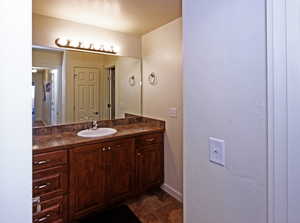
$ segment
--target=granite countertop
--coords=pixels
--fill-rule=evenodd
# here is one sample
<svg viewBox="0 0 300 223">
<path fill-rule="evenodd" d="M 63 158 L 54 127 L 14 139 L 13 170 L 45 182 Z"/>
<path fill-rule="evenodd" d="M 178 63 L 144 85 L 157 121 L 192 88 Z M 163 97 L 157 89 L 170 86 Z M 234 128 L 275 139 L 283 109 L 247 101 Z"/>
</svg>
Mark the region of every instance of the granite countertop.
<svg viewBox="0 0 300 223">
<path fill-rule="evenodd" d="M 135 136 L 158 132 L 164 132 L 164 127 L 158 126 L 149 125 L 148 123 L 134 123 L 136 124 L 120 125 L 112 126 L 119 131 L 115 134 L 108 136 L 93 138 L 85 138 L 77 136 L 77 132 L 67 132 L 58 134 L 44 135 L 33 136 L 33 154 L 36 154 L 46 152 L 54 151 L 62 149 L 72 148 L 74 146 L 78 146 L 88 144 L 98 143 L 105 142 L 117 139 Z"/>
</svg>

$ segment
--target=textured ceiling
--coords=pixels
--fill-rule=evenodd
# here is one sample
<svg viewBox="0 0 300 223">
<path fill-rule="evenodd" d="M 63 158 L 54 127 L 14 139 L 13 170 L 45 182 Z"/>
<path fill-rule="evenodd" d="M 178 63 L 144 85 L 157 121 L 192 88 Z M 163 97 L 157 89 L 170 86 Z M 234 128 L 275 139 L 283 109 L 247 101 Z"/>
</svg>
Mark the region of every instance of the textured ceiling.
<svg viewBox="0 0 300 223">
<path fill-rule="evenodd" d="M 181 16 L 181 0 L 33 0 L 33 13 L 73 21 L 79 23 L 86 24 L 121 32 L 135 34 L 144 34 Z"/>
</svg>

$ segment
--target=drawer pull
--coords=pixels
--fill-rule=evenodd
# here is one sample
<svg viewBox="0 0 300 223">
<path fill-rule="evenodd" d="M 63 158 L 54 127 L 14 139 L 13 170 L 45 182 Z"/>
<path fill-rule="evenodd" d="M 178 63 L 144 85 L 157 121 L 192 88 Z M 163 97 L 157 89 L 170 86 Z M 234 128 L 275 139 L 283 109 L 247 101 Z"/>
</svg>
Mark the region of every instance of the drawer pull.
<svg viewBox="0 0 300 223">
<path fill-rule="evenodd" d="M 111 147 L 108 147 L 108 150 L 111 150 Z"/>
<path fill-rule="evenodd" d="M 49 163 L 51 160 L 43 160 L 41 161 L 36 161 L 35 160 L 34 165 L 41 165 Z"/>
<path fill-rule="evenodd" d="M 152 142 L 156 139 L 155 138 L 151 138 L 149 139 L 144 140 L 148 142 Z"/>
<path fill-rule="evenodd" d="M 44 217 L 37 220 L 37 222 L 43 222 L 47 220 L 51 215 L 49 214 Z"/>
<path fill-rule="evenodd" d="M 102 151 L 106 151 L 106 148 L 104 147 L 103 146 Z"/>
<path fill-rule="evenodd" d="M 34 189 L 42 189 L 46 188 L 51 185 L 51 183 L 47 183 L 39 186 L 35 186 Z"/>
</svg>

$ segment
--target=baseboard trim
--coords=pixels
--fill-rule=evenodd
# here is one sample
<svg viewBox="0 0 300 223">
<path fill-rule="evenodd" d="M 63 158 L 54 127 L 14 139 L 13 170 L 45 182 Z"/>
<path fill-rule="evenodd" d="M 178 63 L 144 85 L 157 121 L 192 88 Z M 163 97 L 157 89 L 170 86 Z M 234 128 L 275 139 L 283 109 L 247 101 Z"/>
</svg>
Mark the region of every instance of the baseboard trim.
<svg viewBox="0 0 300 223">
<path fill-rule="evenodd" d="M 163 190 L 171 196 L 175 198 L 177 200 L 181 202 L 183 202 L 183 197 L 182 193 L 179 192 L 172 187 L 166 184 L 163 184 L 161 187 L 162 191 Z"/>
</svg>

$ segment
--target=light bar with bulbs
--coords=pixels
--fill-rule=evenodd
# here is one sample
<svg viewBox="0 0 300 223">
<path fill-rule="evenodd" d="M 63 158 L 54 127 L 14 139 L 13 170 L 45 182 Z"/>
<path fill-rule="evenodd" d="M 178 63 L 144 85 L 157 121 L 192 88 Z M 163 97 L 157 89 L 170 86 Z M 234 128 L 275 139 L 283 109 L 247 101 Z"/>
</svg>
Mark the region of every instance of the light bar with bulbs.
<svg viewBox="0 0 300 223">
<path fill-rule="evenodd" d="M 100 53 L 113 54 L 117 54 L 117 53 L 114 46 L 110 45 L 112 46 L 107 47 L 107 46 L 103 44 L 96 46 L 93 43 L 87 44 L 84 43 L 79 41 L 74 41 L 66 39 L 57 38 L 55 41 L 55 43 L 58 47 L 71 49 L 75 50 L 79 50 L 91 52 Z"/>
</svg>

